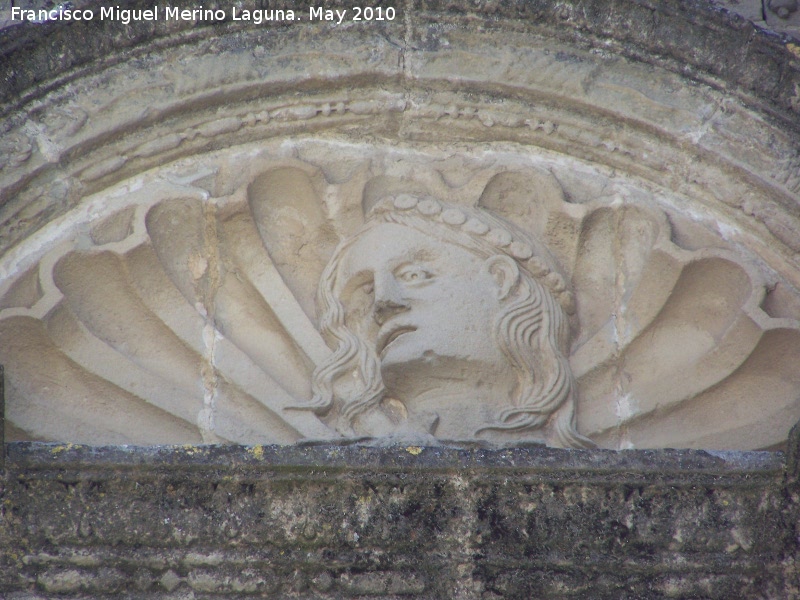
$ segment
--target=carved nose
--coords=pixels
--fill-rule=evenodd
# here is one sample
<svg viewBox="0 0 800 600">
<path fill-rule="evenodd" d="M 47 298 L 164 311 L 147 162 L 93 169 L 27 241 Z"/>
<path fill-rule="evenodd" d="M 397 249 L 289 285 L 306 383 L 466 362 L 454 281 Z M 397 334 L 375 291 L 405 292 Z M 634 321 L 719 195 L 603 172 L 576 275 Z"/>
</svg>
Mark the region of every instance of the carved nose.
<svg viewBox="0 0 800 600">
<path fill-rule="evenodd" d="M 375 303 L 374 310 L 374 319 L 378 325 L 383 325 L 386 320 L 399 313 L 405 311 L 409 308 L 406 304 L 392 300 L 380 300 Z"/>
<path fill-rule="evenodd" d="M 393 316 L 408 309 L 408 305 L 403 299 L 401 292 L 394 278 L 384 273 L 384 276 L 376 277 L 375 282 L 374 319 L 380 325 Z"/>
</svg>

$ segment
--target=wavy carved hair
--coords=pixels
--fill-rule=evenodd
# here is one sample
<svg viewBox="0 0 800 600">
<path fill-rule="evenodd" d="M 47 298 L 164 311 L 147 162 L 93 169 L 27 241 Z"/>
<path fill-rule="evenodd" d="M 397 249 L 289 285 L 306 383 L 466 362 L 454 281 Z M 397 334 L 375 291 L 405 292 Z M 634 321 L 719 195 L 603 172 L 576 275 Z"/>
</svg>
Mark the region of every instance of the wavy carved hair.
<svg viewBox="0 0 800 600">
<path fill-rule="evenodd" d="M 337 247 L 322 274 L 317 294 L 320 331 L 333 352 L 329 359 L 315 370 L 312 379 L 313 398 L 307 407 L 319 414 L 326 414 L 334 407 L 338 408 L 338 430 L 345 435 L 352 434 L 356 418 L 380 404 L 386 392 L 380 371 L 380 360 L 373 345 L 347 327 L 345 308 L 335 293 L 340 265 L 348 250 L 363 234 L 382 223 L 393 223 L 411 227 L 437 239 L 460 246 L 484 258 L 508 253 L 483 234 L 491 230 L 513 233 L 513 239 L 534 248 L 540 265 L 545 260 L 551 273 L 556 273 L 547 253 L 519 229 L 481 209 L 449 206 L 434 200 L 423 200 L 433 209 L 399 210 L 388 201 L 377 204 L 363 227 Z M 493 430 L 515 432 L 531 431 L 549 423 L 553 444 L 564 447 L 593 447 L 593 443 L 577 432 L 575 419 L 576 385 L 567 360 L 570 340 L 570 323 L 567 315 L 543 276 L 534 277 L 525 266 L 525 261 L 517 259 L 520 275 L 516 289 L 495 320 L 496 342 L 513 367 L 517 377 L 512 406 L 498 413 L 497 420 L 474 432 Z M 356 389 L 344 397 L 338 397 L 336 384 L 342 376 L 356 373 Z M 437 217 L 448 213 L 464 215 L 449 223 Z"/>
</svg>

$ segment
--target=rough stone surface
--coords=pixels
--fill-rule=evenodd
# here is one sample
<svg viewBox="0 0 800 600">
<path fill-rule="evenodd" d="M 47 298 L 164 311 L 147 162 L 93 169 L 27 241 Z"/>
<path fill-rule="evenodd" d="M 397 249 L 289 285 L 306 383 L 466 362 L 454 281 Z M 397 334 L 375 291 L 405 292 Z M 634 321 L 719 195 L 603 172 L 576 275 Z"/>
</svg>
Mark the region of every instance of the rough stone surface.
<svg viewBox="0 0 800 600">
<path fill-rule="evenodd" d="M 108 448 L 12 443 L 2 482 L 0 533 L 0 591 L 6 598 L 39 597 L 103 598 L 178 597 L 210 598 L 258 596 L 289 598 L 648 598 L 794 598 L 798 592 L 796 523 L 798 518 L 796 479 L 787 478 L 783 453 L 709 453 L 701 451 L 584 451 L 531 448 L 514 449 L 397 447 L 380 449 L 361 446 Z"/>
<path fill-rule="evenodd" d="M 4 369 L 2 365 L 0 365 L 0 468 L 3 468 L 5 463 L 5 392 L 4 387 L 5 383 L 4 378 Z"/>
</svg>

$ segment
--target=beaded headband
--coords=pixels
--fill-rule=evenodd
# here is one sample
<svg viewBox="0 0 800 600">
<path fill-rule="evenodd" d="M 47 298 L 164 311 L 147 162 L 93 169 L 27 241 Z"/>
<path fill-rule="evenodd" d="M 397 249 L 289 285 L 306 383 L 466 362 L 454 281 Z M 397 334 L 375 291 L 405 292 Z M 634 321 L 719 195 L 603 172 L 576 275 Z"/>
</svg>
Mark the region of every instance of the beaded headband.
<svg viewBox="0 0 800 600">
<path fill-rule="evenodd" d="M 567 314 L 572 315 L 576 311 L 574 295 L 568 289 L 564 277 L 549 265 L 545 259 L 534 255 L 534 248 L 527 241 L 515 239 L 510 231 L 495 224 L 488 224 L 473 213 L 469 214 L 460 208 L 447 205 L 433 198 L 427 197 L 422 198 L 408 194 L 401 194 L 396 196 L 384 198 L 372 208 L 371 214 L 382 214 L 394 212 L 414 212 L 430 221 L 441 223 L 453 229 L 459 229 L 474 238 L 482 239 L 498 250 L 514 259 L 533 277 L 541 284 L 548 289 Z"/>
</svg>

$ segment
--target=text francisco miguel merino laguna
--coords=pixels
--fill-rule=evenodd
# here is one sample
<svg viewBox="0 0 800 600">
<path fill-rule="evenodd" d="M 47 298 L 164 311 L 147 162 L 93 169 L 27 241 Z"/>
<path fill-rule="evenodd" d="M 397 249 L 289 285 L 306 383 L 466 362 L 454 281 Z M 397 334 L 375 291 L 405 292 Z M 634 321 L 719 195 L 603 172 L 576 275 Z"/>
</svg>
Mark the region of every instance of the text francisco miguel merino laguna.
<svg viewBox="0 0 800 600">
<path fill-rule="evenodd" d="M 224 9 L 206 9 L 202 7 L 188 9 L 168 6 L 145 9 L 130 9 L 111 6 L 89 9 L 78 9 L 61 6 L 51 9 L 26 9 L 12 6 L 12 20 L 37 22 L 54 21 L 90 21 L 95 19 L 119 21 L 125 24 L 138 21 L 178 21 L 223 21 L 229 19 L 235 21 L 249 21 L 257 24 L 270 21 L 318 21 L 340 23 L 345 20 L 354 21 L 392 21 L 397 17 L 394 7 L 378 6 L 351 7 L 346 9 L 328 9 L 309 7 L 307 16 L 304 11 L 277 9 L 245 9 L 233 7 L 229 11 Z"/>
</svg>

